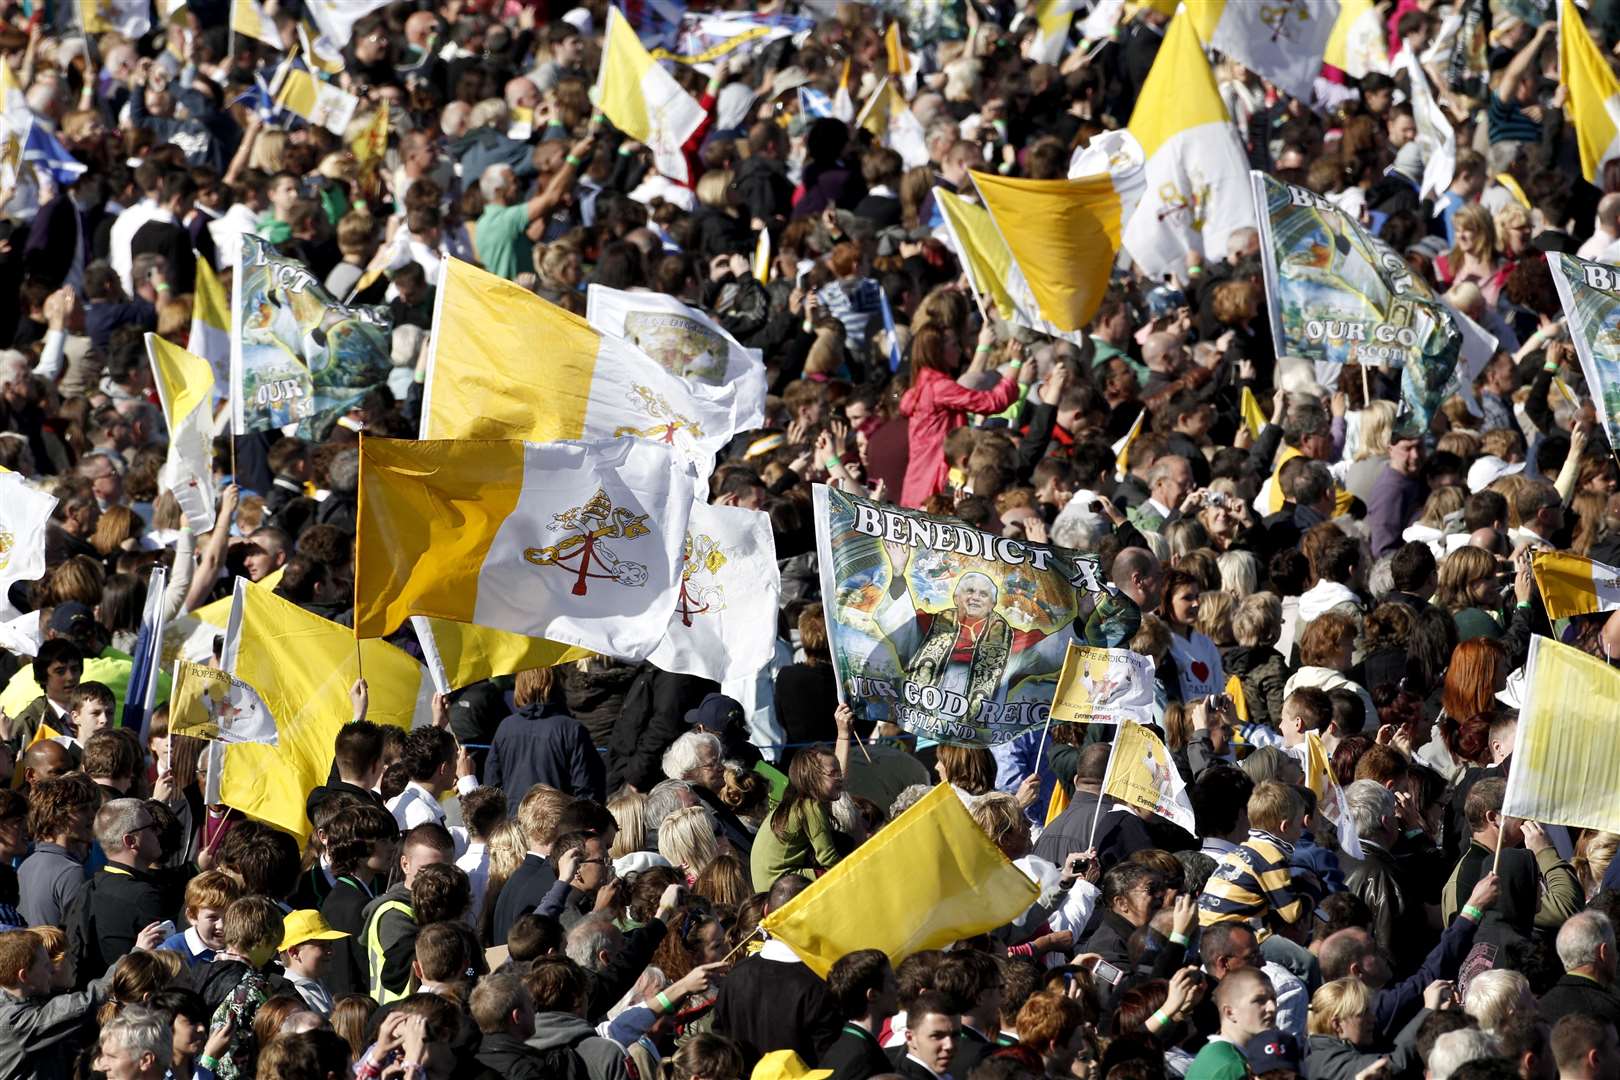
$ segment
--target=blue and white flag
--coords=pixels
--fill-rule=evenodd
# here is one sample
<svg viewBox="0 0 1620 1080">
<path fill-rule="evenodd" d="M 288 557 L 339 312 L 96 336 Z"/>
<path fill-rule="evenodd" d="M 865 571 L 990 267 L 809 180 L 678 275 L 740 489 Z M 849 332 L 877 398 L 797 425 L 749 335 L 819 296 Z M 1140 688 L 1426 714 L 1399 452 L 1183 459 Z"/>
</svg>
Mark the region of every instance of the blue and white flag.
<svg viewBox="0 0 1620 1080">
<path fill-rule="evenodd" d="M 833 102 L 830 96 L 823 92 L 807 86 L 801 86 L 797 90 L 800 114 L 808 119 L 834 118 Z"/>
<path fill-rule="evenodd" d="M 287 119 L 287 114 L 275 105 L 273 96 L 262 73 L 255 73 L 253 85 L 237 98 L 230 102 L 231 105 L 241 104 L 250 109 L 267 125 L 279 125 Z"/>
<path fill-rule="evenodd" d="M 162 616 L 164 595 L 167 583 L 167 570 L 157 565 L 152 570 L 147 586 L 147 595 L 136 643 L 132 656 L 132 668 L 126 694 L 121 726 L 139 733 L 141 744 L 145 745 L 157 692 L 158 677 L 161 670 L 161 660 L 163 620 Z"/>
<path fill-rule="evenodd" d="M 878 292 L 884 328 L 888 341 L 889 363 L 891 372 L 898 371 L 902 362 L 902 358 L 895 327 L 891 306 L 886 293 L 880 286 Z"/>
<path fill-rule="evenodd" d="M 31 125 L 24 141 L 23 158 L 48 174 L 59 187 L 73 184 L 87 171 L 87 167 L 75 159 L 53 133 L 43 127 L 37 121 Z"/>
</svg>

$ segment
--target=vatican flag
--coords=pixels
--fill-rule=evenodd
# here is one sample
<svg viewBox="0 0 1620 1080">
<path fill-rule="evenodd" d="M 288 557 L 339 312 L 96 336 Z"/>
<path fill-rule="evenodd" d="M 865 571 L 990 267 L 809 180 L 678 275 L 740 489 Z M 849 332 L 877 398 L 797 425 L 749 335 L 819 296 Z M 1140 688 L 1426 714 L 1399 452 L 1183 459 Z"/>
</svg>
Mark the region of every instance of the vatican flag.
<svg viewBox="0 0 1620 1080">
<path fill-rule="evenodd" d="M 626 660 L 645 660 L 663 639 L 679 597 L 683 545 L 694 499 L 692 474 L 668 447 L 644 440 L 536 443 L 465 440 L 423 442 L 365 438 L 361 447 L 355 586 L 355 634 L 375 638 L 391 632 L 412 614 L 449 619 L 578 646 Z"/>
<path fill-rule="evenodd" d="M 928 164 L 929 158 L 924 131 L 920 122 L 912 112 L 898 85 L 892 78 L 885 78 L 862 107 L 854 123 L 869 132 L 883 145 L 899 153 L 907 170 Z"/>
<path fill-rule="evenodd" d="M 45 544 L 47 527 L 58 501 L 54 496 L 28 486 L 19 474 L 0 470 L 0 619 L 9 619 L 18 614 L 9 603 L 8 593 L 11 583 L 37 580 L 46 570 Z"/>
<path fill-rule="evenodd" d="M 673 76 L 652 58 L 618 8 L 609 7 L 600 68 L 592 95 L 596 105 L 618 130 L 652 149 L 657 171 L 680 184 L 690 180 L 683 146 L 701 124 L 705 114 L 700 105 L 683 90 Z"/>
<path fill-rule="evenodd" d="M 1200 38 L 1303 102 L 1311 100 L 1314 81 L 1321 68 L 1324 54 L 1335 27 L 1340 8 L 1339 0 L 1274 0 L 1268 3 L 1251 0 L 1191 0 L 1188 9 Z"/>
<path fill-rule="evenodd" d="M 173 492 L 189 526 L 199 535 L 213 529 L 215 517 L 212 477 L 212 408 L 216 386 L 214 374 L 208 361 L 151 333 L 145 334 L 145 341 L 154 381 L 169 433 L 168 455 L 158 478 L 160 487 Z"/>
<path fill-rule="evenodd" d="M 905 48 L 899 21 L 891 21 L 884 35 L 887 70 L 889 78 L 899 80 L 908 100 L 916 95 L 921 63 L 919 55 Z"/>
<path fill-rule="evenodd" d="M 1249 385 L 1240 388 L 1240 416 L 1252 439 L 1258 440 L 1263 429 L 1269 421 Z"/>
<path fill-rule="evenodd" d="M 1189 251 L 1199 251 L 1211 262 L 1225 257 L 1228 235 L 1236 228 L 1257 224 L 1246 157 L 1219 92 L 1190 15 L 1182 10 L 1172 20 L 1132 113 L 1129 129 L 1139 143 L 1145 158 L 1145 192 L 1124 233 L 1123 244 L 1146 278 L 1158 280 L 1169 274 L 1183 275 Z"/>
<path fill-rule="evenodd" d="M 275 745 L 278 739 L 275 721 L 264 701 L 251 686 L 219 669 L 178 659 L 175 663 L 169 707 L 168 730 L 170 734 L 187 736 L 222 743 L 256 743 Z"/>
<path fill-rule="evenodd" d="M 197 258 L 192 321 L 187 343 L 190 352 L 207 360 L 213 373 L 216 401 L 227 395 L 230 384 L 231 320 L 229 300 L 217 275 L 206 259 Z"/>
<path fill-rule="evenodd" d="M 661 670 L 699 676 L 719 682 L 754 677 L 769 663 L 774 652 L 780 581 L 770 517 L 760 511 L 694 501 L 686 533 L 678 595 L 665 638 L 648 659 Z"/>
<path fill-rule="evenodd" d="M 284 51 L 284 44 L 274 20 L 257 0 L 230 0 L 229 27 L 234 34 L 247 37 L 269 45 L 273 50 Z"/>
<path fill-rule="evenodd" d="M 1339 10 L 1324 52 L 1324 61 L 1358 80 L 1371 72 L 1387 73 L 1390 67 L 1383 19 L 1373 0 L 1339 0 Z"/>
<path fill-rule="evenodd" d="M 1360 859 L 1364 857 L 1357 828 L 1350 814 L 1344 794 L 1333 773 L 1326 749 L 1316 732 L 1308 732 L 1304 758 L 1305 782 L 1317 798 L 1317 813 L 1335 827 L 1340 849 L 1351 858 Z"/>
<path fill-rule="evenodd" d="M 1167 748 L 1151 729 L 1127 719 L 1117 729 L 1101 792 L 1131 807 L 1150 811 L 1196 835 L 1195 815 L 1185 785 Z"/>
<path fill-rule="evenodd" d="M 837 959 L 859 949 L 880 948 L 896 966 L 908 956 L 985 933 L 1018 917 L 1039 898 L 1040 888 L 996 847 L 976 824 L 950 784 L 940 784 L 786 904 L 769 914 L 760 925 L 774 937 L 788 944 L 808 968 L 824 979 Z"/>
<path fill-rule="evenodd" d="M 339 137 L 344 135 L 359 104 L 359 99 L 330 82 L 321 81 L 312 72 L 284 63 L 278 71 L 271 90 L 275 105 L 288 111 L 314 125 L 323 127 Z"/>
<path fill-rule="evenodd" d="M 143 37 L 152 30 L 150 0 L 78 0 L 79 25 L 86 34 L 97 34 L 114 31 L 131 40 Z"/>
<path fill-rule="evenodd" d="M 393 0 L 304 0 L 303 5 L 306 18 L 315 25 L 321 38 L 335 51 L 340 50 L 349 44 L 352 37 L 354 25 L 368 14 L 393 2 Z"/>
<path fill-rule="evenodd" d="M 737 410 L 732 422 L 740 431 L 765 427 L 766 374 L 761 350 L 745 348 L 710 316 L 663 293 L 623 291 L 592 283 L 588 288 L 586 315 L 589 324 L 603 334 L 629 341 L 672 374 L 681 378 L 697 392 L 711 394 L 726 386 L 734 387 Z M 768 231 L 761 231 L 768 248 Z"/>
<path fill-rule="evenodd" d="M 1576 131 L 1583 176 L 1594 184 L 1603 165 L 1620 153 L 1620 126 L 1615 119 L 1620 112 L 1620 83 L 1586 29 L 1579 9 L 1572 0 L 1559 0 L 1559 66 L 1563 83 L 1567 91 L 1566 113 L 1570 118 Z"/>
<path fill-rule="evenodd" d="M 628 341 L 598 332 L 590 324 L 513 283 L 452 258 L 442 264 L 426 368 L 420 437 L 424 439 L 512 439 L 534 441 L 631 438 L 669 444 L 698 470 L 698 480 L 706 482 L 716 457 L 737 431 L 747 429 L 735 386 L 699 386 L 672 373 Z M 534 362 L 536 343 L 543 344 L 545 363 Z"/>
<path fill-rule="evenodd" d="M 932 190 L 939 209 L 949 243 L 954 250 L 976 298 L 982 306 L 985 297 L 990 299 L 1002 320 L 1017 321 L 1026 326 L 1040 322 L 1038 311 L 1017 312 L 1014 299 L 1007 290 L 1006 283 L 1012 271 L 1012 259 L 1005 242 L 997 231 L 988 211 L 981 206 L 943 188 L 937 187 Z"/>
<path fill-rule="evenodd" d="M 1539 822 L 1620 833 L 1620 803 L 1613 797 L 1614 779 L 1620 772 L 1620 675 L 1602 659 L 1543 637 L 1533 636 L 1526 661 L 1524 691 L 1502 810 L 1503 814 Z"/>
<path fill-rule="evenodd" d="M 424 653 L 424 660 L 438 692 L 447 694 L 478 681 L 531 669 L 551 667 L 591 657 L 591 651 L 536 638 L 450 620 L 413 616 L 410 622 Z"/>
<path fill-rule="evenodd" d="M 1080 7 L 1080 0 L 1037 0 L 1034 17 L 1037 24 L 1037 31 L 1028 48 L 1026 58 L 1030 63 L 1055 65 L 1059 63 L 1067 46 L 1069 33 L 1074 14 Z"/>
<path fill-rule="evenodd" d="M 1608 612 L 1620 609 L 1620 569 L 1565 551 L 1537 551 L 1532 556 L 1532 572 L 1549 620 L 1579 615 Z"/>
<path fill-rule="evenodd" d="M 1140 162 L 1122 154 L 1114 171 L 1097 173 L 1076 179 L 1044 180 L 1015 179 L 976 171 L 970 175 L 1012 259 L 1006 286 L 1017 308 L 1036 311 L 1043 325 L 1031 328 L 1076 341 L 1091 320 L 1106 291 L 1125 222 L 1139 196 Z"/>
<path fill-rule="evenodd" d="M 431 724 L 433 685 L 422 665 L 398 648 L 380 641 L 356 641 L 350 629 L 312 614 L 261 586 L 237 578 L 220 665 L 226 673 L 253 688 L 274 720 L 277 745 L 249 744 L 226 746 L 215 801 L 304 838 L 310 830 L 304 807 L 309 790 L 326 782 L 332 766 L 335 736 L 354 716 L 348 690 L 363 671 L 369 690 L 367 720 L 408 730 Z"/>
</svg>

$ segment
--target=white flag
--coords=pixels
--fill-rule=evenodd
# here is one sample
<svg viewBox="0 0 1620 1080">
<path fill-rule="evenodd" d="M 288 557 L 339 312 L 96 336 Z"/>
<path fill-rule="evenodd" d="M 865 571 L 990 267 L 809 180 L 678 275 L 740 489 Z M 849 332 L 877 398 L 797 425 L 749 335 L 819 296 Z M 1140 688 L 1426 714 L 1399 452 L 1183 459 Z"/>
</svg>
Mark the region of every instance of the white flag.
<svg viewBox="0 0 1620 1080">
<path fill-rule="evenodd" d="M 766 375 L 761 350 L 745 348 L 709 316 L 663 293 L 621 291 L 592 283 L 587 293 L 587 320 L 597 331 L 630 341 L 667 370 L 685 380 L 699 396 L 713 397 L 712 391 L 724 386 L 735 386 L 735 427 L 741 431 L 765 426 Z"/>
<path fill-rule="evenodd" d="M 45 545 L 47 527 L 58 500 L 53 496 L 29 487 L 20 475 L 12 472 L 0 472 L 0 618 L 10 618 L 19 613 L 9 603 L 8 595 L 11 584 L 18 581 L 32 581 L 41 577 L 46 570 Z"/>
<path fill-rule="evenodd" d="M 774 651 L 780 582 L 770 518 L 764 513 L 744 508 L 694 503 L 687 528 L 681 579 L 676 606 L 666 636 L 648 659 L 662 670 L 706 677 L 717 682 L 753 676 L 770 661 Z"/>
<path fill-rule="evenodd" d="M 1193 9 L 1201 36 L 1213 46 L 1298 99 L 1308 102 L 1339 13 L 1339 0 L 1225 0 L 1224 4 L 1218 0 Z"/>
<path fill-rule="evenodd" d="M 1417 131 L 1417 141 L 1422 151 L 1425 165 L 1420 192 L 1422 199 L 1439 195 L 1449 187 L 1454 175 L 1456 152 L 1456 138 L 1453 126 L 1433 96 L 1428 79 L 1411 48 L 1402 51 L 1412 90 L 1410 102 Z"/>
</svg>

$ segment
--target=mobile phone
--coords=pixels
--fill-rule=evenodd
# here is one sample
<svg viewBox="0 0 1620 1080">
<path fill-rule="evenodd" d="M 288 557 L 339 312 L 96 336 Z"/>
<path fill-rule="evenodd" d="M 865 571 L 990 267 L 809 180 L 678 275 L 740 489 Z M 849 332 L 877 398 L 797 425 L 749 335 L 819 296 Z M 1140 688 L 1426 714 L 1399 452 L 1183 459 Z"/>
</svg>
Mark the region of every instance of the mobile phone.
<svg viewBox="0 0 1620 1080">
<path fill-rule="evenodd" d="M 1094 977 L 1113 986 L 1118 984 L 1122 979 L 1124 974 L 1121 969 L 1105 960 L 1098 960 L 1092 970 Z"/>
<path fill-rule="evenodd" d="M 177 925 L 171 920 L 164 920 L 159 925 L 159 929 L 162 939 L 166 940 L 177 932 Z"/>
</svg>

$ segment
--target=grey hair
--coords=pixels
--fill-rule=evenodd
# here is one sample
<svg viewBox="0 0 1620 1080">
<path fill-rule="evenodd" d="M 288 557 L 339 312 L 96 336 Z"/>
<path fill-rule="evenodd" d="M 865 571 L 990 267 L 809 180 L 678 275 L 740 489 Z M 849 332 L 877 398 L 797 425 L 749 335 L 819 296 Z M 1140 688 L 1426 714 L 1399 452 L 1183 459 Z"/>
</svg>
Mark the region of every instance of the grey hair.
<svg viewBox="0 0 1620 1080">
<path fill-rule="evenodd" d="M 1367 581 L 1369 594 L 1381 598 L 1395 591 L 1392 568 L 1393 553 L 1381 557 L 1375 561 L 1368 573 Z"/>
<path fill-rule="evenodd" d="M 903 789 L 894 799 L 889 809 L 889 817 L 891 821 L 895 819 L 918 802 L 932 790 L 932 784 L 914 784 Z"/>
<path fill-rule="evenodd" d="M 601 952 L 615 952 L 622 940 L 622 935 L 607 915 L 592 915 L 580 921 L 568 934 L 565 947 L 567 957 L 587 970 L 594 971 L 599 969 Z"/>
<path fill-rule="evenodd" d="M 1440 1035 L 1433 1044 L 1427 1063 L 1427 1075 L 1430 1080 L 1447 1080 L 1467 1062 L 1477 1059 L 1499 1056 L 1501 1049 L 1498 1039 L 1486 1032 L 1472 1027 L 1454 1030 Z"/>
<path fill-rule="evenodd" d="M 1167 453 L 1158 458 L 1149 469 L 1147 476 L 1147 484 L 1150 489 L 1159 480 L 1168 478 L 1173 470 L 1175 463 L 1179 461 L 1190 469 L 1190 463 L 1178 455 L 1171 453 Z M 1171 507 L 1172 512 L 1178 507 Z"/>
<path fill-rule="evenodd" d="M 642 850 L 656 851 L 657 829 L 664 819 L 687 804 L 681 797 L 681 792 L 691 793 L 692 785 L 682 780 L 672 779 L 663 781 L 653 787 L 646 797 L 643 807 L 644 832 Z M 691 798 L 696 799 L 695 793 Z"/>
<path fill-rule="evenodd" d="M 718 737 L 708 732 L 687 731 L 675 740 L 662 756 L 661 768 L 667 779 L 674 780 L 685 780 L 689 774 L 702 766 L 709 755 L 704 753 L 705 748 L 712 751 L 712 756 L 718 761 L 722 754 L 722 745 Z"/>
<path fill-rule="evenodd" d="M 138 1005 L 128 1005 L 102 1027 L 102 1038 L 110 1036 L 116 1044 L 131 1052 L 137 1059 L 144 1054 L 152 1053 L 158 1071 L 167 1071 L 172 1063 L 172 1025 L 166 1014 L 156 1009 Z"/>
<path fill-rule="evenodd" d="M 110 853 L 122 849 L 123 838 L 139 829 L 142 817 L 151 818 L 151 813 L 143 800 L 136 798 L 120 798 L 111 800 L 102 806 L 95 819 L 95 837 L 103 850 Z"/>
<path fill-rule="evenodd" d="M 1494 1032 L 1523 1006 L 1534 1010 L 1536 1002 L 1527 978 L 1520 972 L 1502 969 L 1481 972 L 1470 981 L 1464 1002 L 1464 1012 L 1485 1030 Z"/>
<path fill-rule="evenodd" d="M 510 110 L 503 98 L 486 98 L 473 105 L 469 114 L 468 129 L 473 130 L 486 127 L 503 127 L 510 114 Z"/>
<path fill-rule="evenodd" d="M 514 173 L 508 165 L 494 165 L 485 169 L 480 176 L 478 182 L 480 193 L 486 202 L 495 202 L 500 196 L 508 175 Z"/>
<path fill-rule="evenodd" d="M 360 463 L 358 449 L 351 448 L 340 451 L 331 458 L 327 466 L 327 475 L 331 489 L 334 493 L 351 494 L 358 490 L 358 475 Z"/>
<path fill-rule="evenodd" d="M 1395 796 L 1378 781 L 1366 779 L 1355 781 L 1343 790 L 1349 813 L 1361 837 L 1370 837 L 1381 830 L 1386 819 L 1395 813 Z"/>
<path fill-rule="evenodd" d="M 32 372 L 32 365 L 26 356 L 18 350 L 8 349 L 0 351 L 0 385 L 7 385 L 27 377 Z"/>
<path fill-rule="evenodd" d="M 1595 964 L 1601 947 L 1605 945 L 1613 952 L 1616 942 L 1614 926 L 1606 915 L 1596 911 L 1583 911 L 1569 918 L 1557 932 L 1555 947 L 1560 961 L 1567 971 Z"/>
<path fill-rule="evenodd" d="M 1056 546 L 1082 552 L 1096 551 L 1106 532 L 1101 516 L 1090 511 L 1082 499 L 1074 498 L 1059 512 L 1051 530 L 1051 542 Z"/>
</svg>

